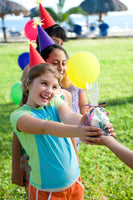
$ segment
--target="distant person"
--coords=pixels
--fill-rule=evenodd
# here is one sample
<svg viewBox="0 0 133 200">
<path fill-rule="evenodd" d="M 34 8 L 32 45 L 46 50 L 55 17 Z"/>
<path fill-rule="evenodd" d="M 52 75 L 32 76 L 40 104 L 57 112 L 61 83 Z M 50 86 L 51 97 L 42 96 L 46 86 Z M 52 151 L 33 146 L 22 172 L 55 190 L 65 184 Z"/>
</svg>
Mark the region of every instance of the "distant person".
<svg viewBox="0 0 133 200">
<path fill-rule="evenodd" d="M 91 23 L 89 27 L 90 28 L 90 32 L 94 32 L 96 29 L 96 24 L 95 23 Z"/>
<path fill-rule="evenodd" d="M 78 24 L 74 24 L 73 32 L 77 34 L 79 36 L 81 36 L 82 28 L 82 26 Z"/>
<path fill-rule="evenodd" d="M 15 31 L 9 30 L 10 35 L 13 36 L 18 36 L 22 35 L 22 32 L 18 31 Z"/>
<path fill-rule="evenodd" d="M 103 22 L 99 25 L 100 33 L 100 35 L 103 36 L 107 36 L 108 32 L 109 25 L 107 23 Z"/>
</svg>

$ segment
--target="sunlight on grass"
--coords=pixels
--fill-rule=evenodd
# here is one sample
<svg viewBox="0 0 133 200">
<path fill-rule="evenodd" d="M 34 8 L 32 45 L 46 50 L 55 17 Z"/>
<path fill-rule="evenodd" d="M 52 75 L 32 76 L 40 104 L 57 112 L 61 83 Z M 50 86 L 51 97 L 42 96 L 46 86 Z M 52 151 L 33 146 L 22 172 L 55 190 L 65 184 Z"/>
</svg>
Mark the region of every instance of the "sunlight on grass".
<svg viewBox="0 0 133 200">
<path fill-rule="evenodd" d="M 100 88 L 100 97 L 99 102 L 107 102 L 106 110 L 110 112 L 110 120 L 114 125 L 116 135 L 116 139 L 129 148 L 133 150 L 133 73 L 133 38 L 117 38 L 111 39 L 95 39 L 71 40 L 64 44 L 64 47 L 70 56 L 80 51 L 85 51 L 93 53 L 98 59 L 100 63 L 100 74 L 99 78 Z M 12 199 L 10 200 L 26 199 L 25 190 L 23 188 L 16 186 L 11 183 L 11 159 L 12 137 L 12 130 L 9 119 L 10 113 L 19 106 L 13 104 L 10 94 L 11 88 L 15 83 L 19 81 L 22 73 L 17 61 L 18 57 L 21 53 L 30 51 L 24 43 L 0 43 L 0 71 L 1 75 L 0 82 L 0 119 L 1 123 L 0 128 L 0 183 L 0 199 L 3 200 Z M 125 165 L 112 153 L 106 147 L 98 146 L 91 146 L 81 143 L 79 153 L 81 174 L 85 188 L 85 200 L 100 200 L 101 198 L 99 190 L 98 181 L 99 180 L 102 193 L 108 200 L 133 200 L 133 187 L 132 170 Z M 98 171 L 98 178 L 97 175 L 96 167 Z"/>
</svg>

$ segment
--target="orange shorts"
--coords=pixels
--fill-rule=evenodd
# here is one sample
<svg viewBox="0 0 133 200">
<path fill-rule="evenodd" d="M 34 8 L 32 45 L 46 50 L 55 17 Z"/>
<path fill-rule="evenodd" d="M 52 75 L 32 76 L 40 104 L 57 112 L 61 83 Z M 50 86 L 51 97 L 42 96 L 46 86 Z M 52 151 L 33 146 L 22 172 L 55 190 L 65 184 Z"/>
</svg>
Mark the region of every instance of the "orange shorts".
<svg viewBox="0 0 133 200">
<path fill-rule="evenodd" d="M 81 178 L 79 176 L 79 179 L 70 187 L 65 190 L 57 192 L 48 192 L 40 190 L 36 188 L 29 184 L 29 196 L 28 200 L 83 200 L 84 198 L 84 187 L 81 182 Z"/>
</svg>

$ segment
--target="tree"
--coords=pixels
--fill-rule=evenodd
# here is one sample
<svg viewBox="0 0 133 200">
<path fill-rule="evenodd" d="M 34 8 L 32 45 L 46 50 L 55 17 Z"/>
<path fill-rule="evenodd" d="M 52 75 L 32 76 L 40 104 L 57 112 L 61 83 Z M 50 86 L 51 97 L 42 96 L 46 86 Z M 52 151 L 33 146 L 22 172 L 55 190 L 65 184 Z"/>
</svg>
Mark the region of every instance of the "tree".
<svg viewBox="0 0 133 200">
<path fill-rule="evenodd" d="M 63 11 L 64 6 L 65 4 L 65 0 L 59 0 L 57 4 L 57 12 L 52 9 L 53 8 L 48 7 L 46 8 L 49 13 L 53 18 L 56 21 L 60 24 L 65 21 L 67 23 L 70 25 L 73 25 L 72 19 L 71 19 L 70 15 L 75 14 L 80 14 L 85 15 L 85 13 L 81 7 L 77 6 L 78 7 L 73 7 L 64 12 Z"/>
<path fill-rule="evenodd" d="M 64 12 L 63 11 L 64 6 L 65 4 L 65 0 L 59 0 L 57 4 L 57 10 L 52 9 L 54 8 L 49 7 L 45 7 L 45 8 L 53 18 L 55 21 L 61 25 L 64 21 L 71 26 L 73 25 L 72 19 L 71 19 L 70 15 L 74 14 L 78 14 L 85 15 L 85 13 L 81 7 L 77 6 L 78 7 L 73 7 Z M 32 8 L 31 11 L 30 16 L 31 18 L 35 17 L 40 16 L 39 11 L 39 9 L 37 8 Z"/>
</svg>

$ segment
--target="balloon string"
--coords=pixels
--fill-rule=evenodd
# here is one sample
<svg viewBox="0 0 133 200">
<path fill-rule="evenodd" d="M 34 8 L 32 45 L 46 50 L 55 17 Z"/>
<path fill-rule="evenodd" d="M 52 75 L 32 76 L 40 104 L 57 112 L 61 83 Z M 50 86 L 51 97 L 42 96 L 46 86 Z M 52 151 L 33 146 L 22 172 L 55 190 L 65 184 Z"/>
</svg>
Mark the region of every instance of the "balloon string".
<svg viewBox="0 0 133 200">
<path fill-rule="evenodd" d="M 84 180 L 81 181 L 88 185 L 93 189 L 95 193 L 97 193 L 97 189 L 96 191 L 95 188 L 90 184 L 86 181 Z"/>
<path fill-rule="evenodd" d="M 93 150 L 93 155 L 96 169 L 96 173 L 98 182 L 99 192 L 102 200 L 105 200 L 106 198 L 107 197 L 103 196 L 100 184 L 99 177 L 98 169 L 96 159 L 94 152 Z M 86 183 L 88 185 L 92 187 L 90 188 L 94 188 L 93 189 L 96 194 L 97 192 L 92 185 L 91 185 L 86 181 L 82 180 L 82 182 Z M 92 147 L 93 149 L 93 144 Z"/>
<path fill-rule="evenodd" d="M 96 169 L 96 173 L 98 182 L 99 192 L 102 200 L 105 200 L 105 198 L 102 193 L 100 184 L 99 177 L 98 169 L 96 159 L 94 152 L 93 151 L 93 155 Z M 106 106 L 106 102 L 102 103 L 97 106 L 92 106 L 89 104 L 88 104 L 85 106 L 92 107 L 93 107 L 93 111 L 96 107 L 105 106 Z M 78 109 L 81 97 L 81 96 L 80 94 L 77 108 Z M 87 183 L 89 186 L 90 184 L 89 183 L 83 180 L 82 181 L 82 182 Z M 93 149 L 93 144 L 92 147 Z M 94 189 L 93 186 L 92 188 Z"/>
<path fill-rule="evenodd" d="M 102 200 L 104 200 L 103 195 L 101 189 L 99 178 L 99 176 L 98 169 L 96 159 L 94 152 L 93 150 L 93 152 L 94 160 L 95 164 L 97 177 L 99 190 L 100 195 Z M 92 147 L 93 149 L 93 144 Z"/>
<path fill-rule="evenodd" d="M 98 182 L 99 192 L 102 200 L 105 200 L 105 198 L 102 193 L 100 184 L 99 177 L 98 169 L 96 159 L 94 152 L 93 151 L 93 155 L 96 169 L 96 173 Z M 87 111 L 89 107 L 89 112 L 91 113 L 96 107 L 105 106 L 107 105 L 106 102 L 104 102 L 102 103 L 97 106 L 93 106 L 89 104 L 86 105 L 86 109 Z M 81 92 L 81 96 L 80 94 L 78 104 L 76 111 L 77 112 L 81 98 L 82 94 Z M 82 182 L 87 183 L 85 184 L 91 185 L 86 181 L 82 180 Z M 91 187 L 93 188 L 94 192 L 96 192 L 92 186 Z M 93 149 L 93 145 L 91 145 L 92 147 Z M 91 108 L 93 109 L 90 109 Z"/>
</svg>

